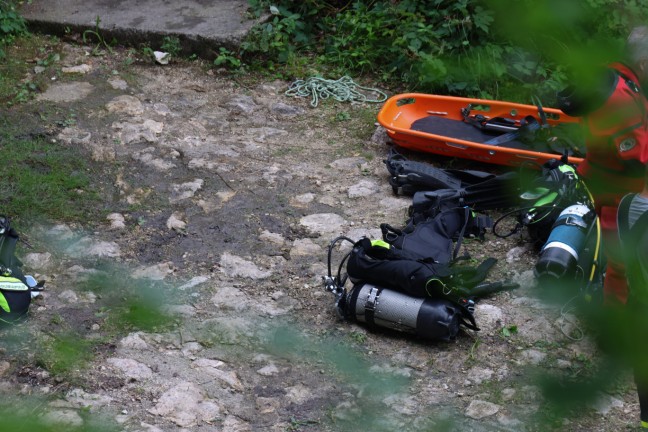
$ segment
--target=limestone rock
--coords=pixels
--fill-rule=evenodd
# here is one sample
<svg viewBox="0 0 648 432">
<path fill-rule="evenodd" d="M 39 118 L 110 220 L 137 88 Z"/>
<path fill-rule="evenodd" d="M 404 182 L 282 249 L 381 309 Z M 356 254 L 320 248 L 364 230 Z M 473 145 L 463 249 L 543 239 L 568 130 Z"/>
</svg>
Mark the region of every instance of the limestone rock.
<svg viewBox="0 0 648 432">
<path fill-rule="evenodd" d="M 193 362 L 193 366 L 205 374 L 213 377 L 219 381 L 224 383 L 233 389 L 239 391 L 243 391 L 243 386 L 238 377 L 235 371 L 224 371 L 221 367 L 225 365 L 223 361 L 202 358 Z"/>
<path fill-rule="evenodd" d="M 183 217 L 182 213 L 178 212 L 174 212 L 168 219 L 166 223 L 167 228 L 172 230 L 179 231 L 183 231 L 186 229 L 187 223 L 182 219 Z"/>
<path fill-rule="evenodd" d="M 302 217 L 300 220 L 300 224 L 305 227 L 311 232 L 324 235 L 333 234 L 341 232 L 342 228 L 347 222 L 339 215 L 332 213 L 322 213 L 320 214 L 314 214 Z"/>
<path fill-rule="evenodd" d="M 0 361 L 0 377 L 4 376 L 9 370 L 11 366 L 9 362 L 5 361 Z"/>
<path fill-rule="evenodd" d="M 485 332 L 488 332 L 492 333 L 500 330 L 505 323 L 505 318 L 502 309 L 494 305 L 493 305 L 480 302 L 476 304 L 475 311 L 475 317 L 481 330 Z"/>
<path fill-rule="evenodd" d="M 94 90 L 94 86 L 92 84 L 85 82 L 78 82 L 64 83 L 60 82 L 51 86 L 43 93 L 37 96 L 36 99 L 40 101 L 63 102 L 74 102 L 85 98 Z"/>
<path fill-rule="evenodd" d="M 58 139 L 67 144 L 82 145 L 86 145 L 90 143 L 92 138 L 91 132 L 74 127 L 66 127 L 61 131 L 57 137 Z"/>
<path fill-rule="evenodd" d="M 202 276 L 196 276 L 194 277 L 186 283 L 178 287 L 179 290 L 185 290 L 193 288 L 202 284 L 206 282 L 210 279 L 210 276 L 204 275 Z"/>
<path fill-rule="evenodd" d="M 259 108 L 252 97 L 244 95 L 236 95 L 228 101 L 223 104 L 224 107 L 236 112 L 249 114 Z"/>
<path fill-rule="evenodd" d="M 293 257 L 317 255 L 322 253 L 322 248 L 309 239 L 298 239 L 293 242 L 293 245 L 290 251 L 290 256 Z"/>
<path fill-rule="evenodd" d="M 87 237 L 81 239 L 69 247 L 66 251 L 68 254 L 74 257 L 85 257 L 89 256 L 104 257 L 119 257 L 121 253 L 119 245 L 115 242 L 95 240 Z"/>
<path fill-rule="evenodd" d="M 162 280 L 166 278 L 170 274 L 174 273 L 174 267 L 172 262 L 165 262 L 146 267 L 141 267 L 135 270 L 132 274 L 133 278 L 139 279 Z"/>
<path fill-rule="evenodd" d="M 114 89 L 119 90 L 125 90 L 129 87 L 126 81 L 118 77 L 113 77 L 107 80 L 108 84 Z"/>
<path fill-rule="evenodd" d="M 122 95 L 113 99 L 106 104 L 106 109 L 110 112 L 114 112 L 131 116 L 137 116 L 142 114 L 144 110 L 142 104 L 139 99 L 133 96 L 127 95 Z"/>
<path fill-rule="evenodd" d="M 60 428 L 70 428 L 68 427 L 77 428 L 83 426 L 83 419 L 76 410 L 53 410 L 44 414 L 41 421 L 46 425 L 57 429 Z"/>
<path fill-rule="evenodd" d="M 52 266 L 52 256 L 48 251 L 43 253 L 29 253 L 25 255 L 22 259 L 23 263 L 30 269 L 40 271 L 45 271 Z"/>
<path fill-rule="evenodd" d="M 110 228 L 110 229 L 117 230 L 123 229 L 127 226 L 125 224 L 125 219 L 123 215 L 119 213 L 111 213 L 105 218 L 111 223 Z"/>
<path fill-rule="evenodd" d="M 349 158 L 337 159 L 330 164 L 331 168 L 339 170 L 344 170 L 349 171 L 358 170 L 361 165 L 367 162 L 367 159 L 360 157 L 353 157 Z"/>
<path fill-rule="evenodd" d="M 62 73 L 73 74 L 86 74 L 92 71 L 92 66 L 88 64 L 83 64 L 79 65 L 66 67 L 62 67 L 61 71 Z"/>
<path fill-rule="evenodd" d="M 276 365 L 272 364 L 269 364 L 257 370 L 257 374 L 264 376 L 274 376 L 278 374 L 279 370 Z"/>
<path fill-rule="evenodd" d="M 307 401 L 313 398 L 312 390 L 301 384 L 297 384 L 297 385 L 287 388 L 286 397 L 288 401 L 297 405 L 302 405 Z"/>
<path fill-rule="evenodd" d="M 140 333 L 132 333 L 121 339 L 119 345 L 124 348 L 130 348 L 138 350 L 144 350 L 149 348 L 149 347 L 145 340 L 143 340 Z"/>
<path fill-rule="evenodd" d="M 132 359 L 124 358 L 110 358 L 106 361 L 110 364 L 121 371 L 126 377 L 138 380 L 143 380 L 150 379 L 153 375 L 151 368 L 144 364 Z"/>
<path fill-rule="evenodd" d="M 70 391 L 66 394 L 66 400 L 74 406 L 80 408 L 95 410 L 99 408 L 110 404 L 113 399 L 109 396 L 98 394 L 88 393 L 81 389 L 77 388 Z"/>
<path fill-rule="evenodd" d="M 171 195 L 169 199 L 171 203 L 175 203 L 180 201 L 186 199 L 193 197 L 197 191 L 201 189 L 205 181 L 201 179 L 196 179 L 192 181 L 179 184 L 173 184 L 171 187 Z"/>
<path fill-rule="evenodd" d="M 259 240 L 265 243 L 269 243 L 274 244 L 278 246 L 283 246 L 285 242 L 285 238 L 280 234 L 271 232 L 266 230 L 265 230 L 259 235 Z"/>
<path fill-rule="evenodd" d="M 597 398 L 593 405 L 593 407 L 599 414 L 603 415 L 607 415 L 611 410 L 616 409 L 620 409 L 624 407 L 623 401 L 608 394 L 600 393 Z"/>
<path fill-rule="evenodd" d="M 272 274 L 270 271 L 262 270 L 254 263 L 232 254 L 228 253 L 224 253 L 221 257 L 220 262 L 221 271 L 230 277 L 240 277 L 252 279 L 263 279 L 268 277 Z"/>
<path fill-rule="evenodd" d="M 188 382 L 175 383 L 166 391 L 162 394 L 153 408 L 148 411 L 152 414 L 158 415 L 171 420 L 179 426 L 187 428 L 194 426 L 199 422 L 210 421 L 220 415 L 221 411 L 220 407 L 212 400 L 206 397 L 204 391 L 194 383 Z"/>
<path fill-rule="evenodd" d="M 362 180 L 356 184 L 352 186 L 348 190 L 348 197 L 352 199 L 362 198 L 371 196 L 376 194 L 380 192 L 380 187 L 375 182 L 367 180 Z"/>
<path fill-rule="evenodd" d="M 500 406 L 490 402 L 479 400 L 472 400 L 469 405 L 465 413 L 469 417 L 477 420 L 494 415 L 500 410 Z"/>
</svg>

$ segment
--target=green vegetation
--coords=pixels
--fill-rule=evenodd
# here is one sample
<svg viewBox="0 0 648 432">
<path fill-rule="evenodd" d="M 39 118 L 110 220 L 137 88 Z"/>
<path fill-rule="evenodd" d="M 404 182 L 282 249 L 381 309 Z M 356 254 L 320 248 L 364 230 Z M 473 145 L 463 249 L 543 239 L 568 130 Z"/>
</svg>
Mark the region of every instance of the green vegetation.
<svg viewBox="0 0 648 432">
<path fill-rule="evenodd" d="M 135 330 L 154 331 L 161 331 L 167 329 L 175 323 L 168 314 L 163 311 L 164 306 L 170 303 L 172 291 L 171 287 L 160 282 L 143 279 L 134 279 L 125 275 L 127 271 L 112 264 L 107 263 L 102 266 L 100 271 L 85 282 L 80 283 L 79 289 L 93 292 L 101 296 L 106 309 L 96 315 L 104 320 L 104 330 L 117 334 Z"/>
<path fill-rule="evenodd" d="M 504 338 L 508 338 L 518 333 L 518 327 L 514 325 L 509 325 L 511 326 L 502 327 L 500 331 L 500 333 Z"/>
<path fill-rule="evenodd" d="M 84 43 L 88 43 L 92 37 L 94 39 L 96 44 L 92 52 L 93 55 L 102 55 L 102 47 L 106 49 L 108 52 L 112 53 L 112 47 L 106 40 L 100 29 L 101 18 L 98 15 L 95 20 L 95 28 L 84 31 L 82 35 L 82 39 Z"/>
<path fill-rule="evenodd" d="M 0 204 L 4 213 L 12 217 L 19 215 L 20 220 L 34 220 L 38 218 L 46 218 L 52 220 L 89 220 L 96 214 L 97 194 L 90 183 L 91 172 L 87 162 L 87 158 L 76 149 L 47 139 L 43 136 L 24 136 L 9 124 L 9 119 L 3 118 L 0 122 L 0 140 L 3 144 L 2 148 L 4 163 L 0 165 Z"/>
<path fill-rule="evenodd" d="M 219 48 L 219 53 L 213 63 L 216 66 L 224 66 L 229 67 L 235 69 L 240 68 L 242 64 L 240 59 L 236 57 L 234 53 L 227 49 L 223 47 Z"/>
<path fill-rule="evenodd" d="M 270 12 L 270 19 L 255 27 L 242 46 L 237 56 L 253 67 L 294 77 L 302 75 L 367 75 L 393 87 L 403 87 L 407 90 L 528 102 L 534 94 L 550 102 L 556 90 L 563 87 L 572 73 L 579 76 L 591 70 L 591 66 L 619 58 L 621 43 L 634 23 L 644 22 L 648 12 L 645 0 L 620 3 L 614 0 L 589 0 L 565 5 L 555 0 L 523 0 L 511 7 L 510 2 L 499 0 L 471 0 L 329 1 L 248 0 L 252 11 L 257 17 Z"/>
<path fill-rule="evenodd" d="M 25 35 L 16 40 L 11 44 L 4 46 L 5 58 L 0 60 L 0 104 L 9 106 L 29 100 L 39 90 L 46 86 L 49 77 L 44 73 L 33 75 L 29 73 L 34 67 L 34 59 L 37 67 L 48 69 L 57 66 L 60 59 L 58 38 L 33 35 Z M 2 43 L 0 43 L 0 49 L 2 49 Z"/>
<path fill-rule="evenodd" d="M 14 3 L 10 0 L 0 0 L 0 59 L 6 58 L 6 54 L 3 47 L 12 42 L 16 37 L 27 33 L 26 25 L 24 20 L 16 10 Z"/>
<path fill-rule="evenodd" d="M 40 348 L 37 353 L 36 365 L 41 366 L 55 376 L 69 376 L 73 371 L 81 369 L 87 365 L 94 357 L 91 348 L 93 344 L 91 341 L 80 338 L 78 335 L 70 333 L 58 333 L 50 337 L 43 339 L 40 344 Z"/>
<path fill-rule="evenodd" d="M 166 36 L 163 38 L 163 42 L 161 46 L 161 51 L 168 53 L 170 57 L 175 58 L 179 57 L 182 49 L 181 43 L 179 38 L 174 36 Z"/>
<path fill-rule="evenodd" d="M 348 337 L 349 339 L 357 344 L 363 344 L 365 343 L 367 339 L 367 335 L 363 332 L 355 331 L 355 330 L 348 333 Z"/>
<path fill-rule="evenodd" d="M 39 56 L 35 45 L 24 36 L 28 35 L 24 19 L 19 15 L 13 2 L 9 0 L 0 0 L 0 103 L 11 104 L 28 100 L 38 87 L 38 83 L 22 80 L 29 67 L 25 60 L 30 56 Z M 21 36 L 21 50 L 16 49 L 12 44 Z M 43 44 L 40 49 L 47 49 Z"/>
</svg>

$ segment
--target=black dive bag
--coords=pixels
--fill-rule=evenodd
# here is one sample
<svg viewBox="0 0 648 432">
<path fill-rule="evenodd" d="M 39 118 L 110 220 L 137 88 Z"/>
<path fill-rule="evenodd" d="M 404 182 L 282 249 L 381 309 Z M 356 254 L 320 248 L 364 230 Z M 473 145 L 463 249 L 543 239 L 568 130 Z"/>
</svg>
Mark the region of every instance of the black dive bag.
<svg viewBox="0 0 648 432">
<path fill-rule="evenodd" d="M 494 266 L 497 261 L 493 258 L 486 259 L 477 267 L 452 265 L 449 261 L 441 262 L 436 262 L 430 258 L 422 259 L 407 251 L 399 249 L 383 241 L 374 241 L 364 238 L 355 243 L 347 259 L 347 274 L 351 281 L 356 284 L 364 282 L 392 289 L 416 297 L 423 297 L 441 299 L 446 299 L 457 302 L 462 298 L 484 297 L 496 292 L 513 288 L 511 284 L 497 283 L 483 283 L 489 270 Z"/>
<path fill-rule="evenodd" d="M 448 294 L 445 288 L 445 281 L 451 274 L 448 265 L 436 262 L 432 259 L 421 259 L 417 255 L 397 248 L 384 242 L 373 242 L 365 237 L 355 244 L 347 261 L 347 273 L 352 282 L 357 283 L 363 281 L 400 291 L 416 297 L 427 297 L 442 298 Z"/>
<path fill-rule="evenodd" d="M 15 251 L 19 236 L 17 232 L 11 227 L 7 218 L 0 215 L 0 325 L 14 323 L 24 318 L 28 311 L 31 301 L 31 290 L 23 273 L 21 268 L 22 264 L 19 259 L 15 256 Z"/>
<path fill-rule="evenodd" d="M 629 293 L 628 304 L 637 305 L 643 307 L 648 306 L 648 279 L 642 269 L 642 263 L 645 263 L 648 258 L 642 253 L 648 234 L 648 212 L 642 213 L 631 228 L 629 224 L 629 213 L 632 202 L 636 194 L 627 194 L 621 201 L 618 210 L 617 220 L 621 245 L 626 266 L 626 273 L 628 280 L 629 288 Z"/>
<path fill-rule="evenodd" d="M 368 239 L 363 239 L 356 243 L 348 259 L 347 272 L 352 281 L 361 280 L 396 289 L 418 297 L 429 297 L 442 298 L 447 295 L 444 280 L 451 276 L 450 263 L 457 259 L 458 252 L 464 236 L 469 235 L 482 236 L 485 229 L 482 219 L 476 217 L 469 208 L 457 208 L 444 211 L 425 221 L 415 224 L 411 222 L 402 230 L 396 229 L 387 224 L 382 224 L 383 241 L 373 242 Z"/>
</svg>

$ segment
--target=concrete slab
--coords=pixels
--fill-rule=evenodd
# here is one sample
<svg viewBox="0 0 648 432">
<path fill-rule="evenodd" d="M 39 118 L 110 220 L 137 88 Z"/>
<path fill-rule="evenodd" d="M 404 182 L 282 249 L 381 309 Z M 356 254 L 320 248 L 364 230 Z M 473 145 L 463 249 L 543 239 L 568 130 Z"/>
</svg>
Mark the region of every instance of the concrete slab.
<svg viewBox="0 0 648 432">
<path fill-rule="evenodd" d="M 87 29 L 94 29 L 97 17 L 101 18 L 99 28 L 102 35 L 106 40 L 116 39 L 120 44 L 131 45 L 146 42 L 153 48 L 157 49 L 165 36 L 174 36 L 179 38 L 186 54 L 194 53 L 205 56 L 214 55 L 220 47 L 235 48 L 257 21 L 249 18 L 246 13 L 248 5 L 246 0 L 33 0 L 24 4 L 21 11 L 33 31 L 39 31 L 60 35 L 71 32 L 82 32 Z"/>
</svg>

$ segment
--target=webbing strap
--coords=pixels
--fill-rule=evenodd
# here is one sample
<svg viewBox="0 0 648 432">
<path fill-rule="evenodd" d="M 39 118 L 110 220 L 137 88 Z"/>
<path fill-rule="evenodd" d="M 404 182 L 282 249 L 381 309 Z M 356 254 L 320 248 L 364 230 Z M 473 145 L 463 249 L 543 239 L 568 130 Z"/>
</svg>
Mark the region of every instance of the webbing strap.
<svg viewBox="0 0 648 432">
<path fill-rule="evenodd" d="M 470 219 L 470 208 L 466 206 L 464 209 L 464 222 L 458 235 L 458 238 L 456 242 L 455 248 L 453 252 L 453 260 L 456 260 L 459 250 L 461 246 L 466 229 Z"/>
<path fill-rule="evenodd" d="M 538 115 L 540 119 L 540 124 L 542 127 L 546 127 L 548 125 L 546 113 L 545 113 L 544 109 L 540 100 L 537 96 L 533 96 L 532 99 L 533 102 L 536 106 L 538 110 Z"/>
<path fill-rule="evenodd" d="M 521 135 L 527 133 L 534 132 L 542 127 L 533 117 L 529 116 L 524 119 L 526 123 L 520 126 L 517 130 L 508 133 L 502 134 L 483 143 L 485 144 L 492 145 L 496 146 L 508 142 L 513 141 Z"/>
<path fill-rule="evenodd" d="M 375 313 L 378 302 L 382 289 L 372 286 L 367 296 L 365 304 L 365 320 L 370 327 L 375 327 Z"/>
</svg>

